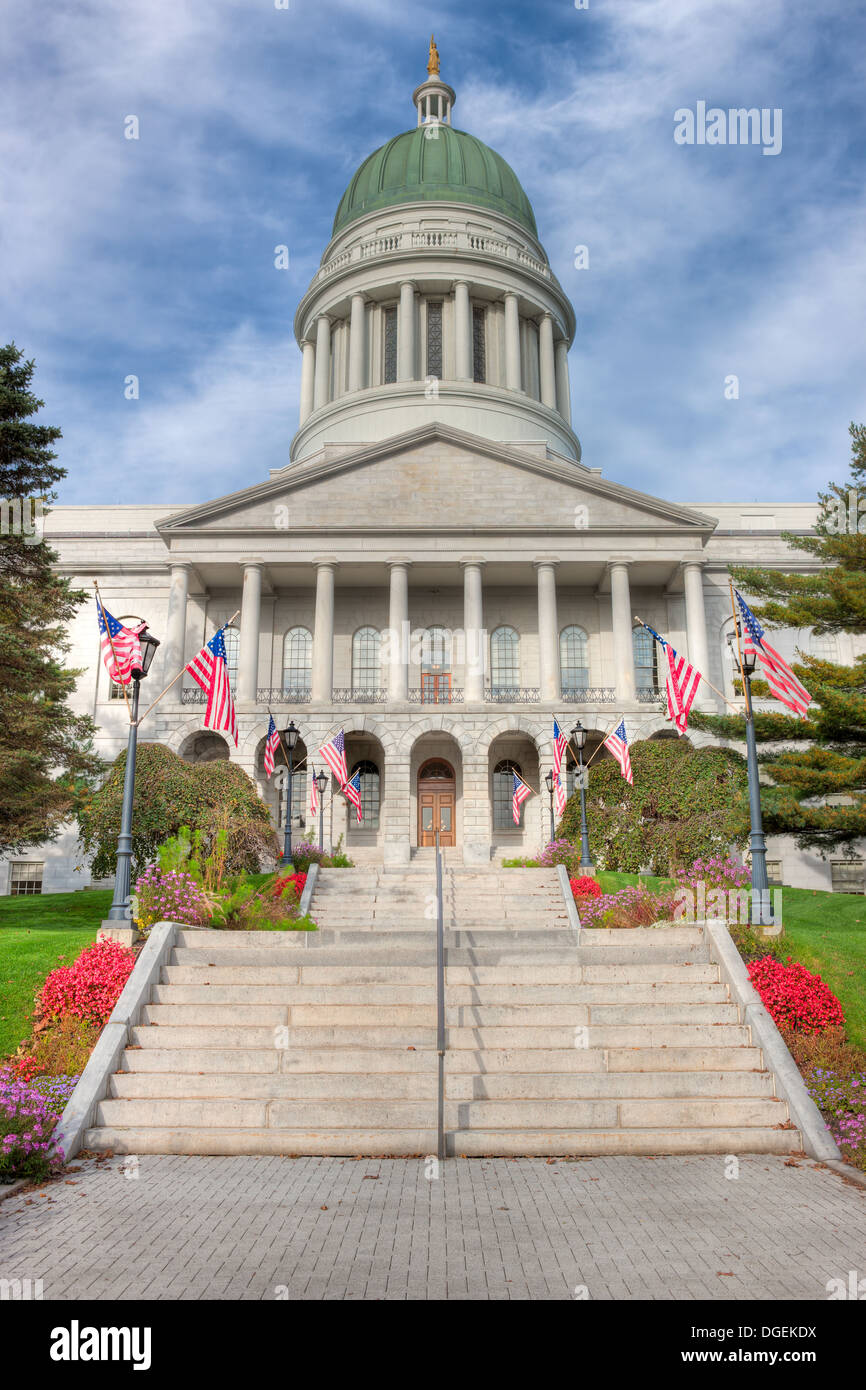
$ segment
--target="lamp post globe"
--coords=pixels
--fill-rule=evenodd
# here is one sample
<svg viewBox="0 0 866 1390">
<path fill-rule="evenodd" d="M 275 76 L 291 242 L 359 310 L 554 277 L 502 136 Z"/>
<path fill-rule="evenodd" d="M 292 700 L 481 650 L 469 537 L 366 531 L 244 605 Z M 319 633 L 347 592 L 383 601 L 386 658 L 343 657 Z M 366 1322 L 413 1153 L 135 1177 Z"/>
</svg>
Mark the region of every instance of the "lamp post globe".
<svg viewBox="0 0 866 1390">
<path fill-rule="evenodd" d="M 131 898 L 132 824 L 134 800 L 140 684 L 147 676 L 160 643 L 144 626 L 138 635 L 141 660 L 130 669 L 133 689 L 130 712 L 130 722 L 124 780 L 120 833 L 118 838 L 117 861 L 113 898 L 106 922 L 109 927 L 115 928 L 121 923 L 129 927 L 132 923 Z M 138 623 L 141 619 L 126 619 Z"/>
<path fill-rule="evenodd" d="M 578 771 L 581 819 L 581 848 L 580 867 L 583 872 L 589 873 L 593 868 L 589 847 L 586 811 L 585 778 L 583 759 L 583 752 L 587 739 L 587 732 L 579 720 L 570 733 L 570 741 L 577 750 L 578 756 Z"/>
</svg>

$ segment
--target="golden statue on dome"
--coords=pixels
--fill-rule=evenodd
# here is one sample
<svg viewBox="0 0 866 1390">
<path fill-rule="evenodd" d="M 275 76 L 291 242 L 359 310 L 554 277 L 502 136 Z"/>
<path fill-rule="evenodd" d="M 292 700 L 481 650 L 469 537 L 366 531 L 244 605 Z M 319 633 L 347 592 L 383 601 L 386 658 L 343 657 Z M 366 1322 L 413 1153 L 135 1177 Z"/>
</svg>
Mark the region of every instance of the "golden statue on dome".
<svg viewBox="0 0 866 1390">
<path fill-rule="evenodd" d="M 440 61 L 438 49 L 433 35 L 431 33 L 427 70 L 429 76 L 439 75 L 440 71 Z"/>
</svg>

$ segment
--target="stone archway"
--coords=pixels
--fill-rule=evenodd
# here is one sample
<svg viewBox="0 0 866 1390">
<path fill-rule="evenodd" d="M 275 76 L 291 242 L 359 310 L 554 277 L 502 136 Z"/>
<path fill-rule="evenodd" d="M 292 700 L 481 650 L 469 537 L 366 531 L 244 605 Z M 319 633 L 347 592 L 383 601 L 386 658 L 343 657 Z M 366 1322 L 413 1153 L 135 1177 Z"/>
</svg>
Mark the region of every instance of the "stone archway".
<svg viewBox="0 0 866 1390">
<path fill-rule="evenodd" d="M 221 760 L 230 760 L 230 748 L 225 738 L 217 732 L 206 730 L 198 730 L 186 736 L 178 750 L 179 756 L 188 763 L 195 764 Z"/>
<path fill-rule="evenodd" d="M 408 831 L 411 847 L 418 848 L 434 843 L 432 832 L 443 809 L 452 826 L 449 832 L 450 845 L 462 846 L 464 836 L 463 771 L 462 751 L 455 735 L 442 729 L 431 729 L 420 734 L 412 746 L 409 769 L 410 777 L 410 811 Z M 429 822 L 429 828 L 422 833 L 422 824 Z M 422 771 L 435 775 L 422 777 Z M 432 782 L 438 782 L 438 789 L 433 789 Z M 450 770 L 451 776 L 444 775 Z"/>
</svg>

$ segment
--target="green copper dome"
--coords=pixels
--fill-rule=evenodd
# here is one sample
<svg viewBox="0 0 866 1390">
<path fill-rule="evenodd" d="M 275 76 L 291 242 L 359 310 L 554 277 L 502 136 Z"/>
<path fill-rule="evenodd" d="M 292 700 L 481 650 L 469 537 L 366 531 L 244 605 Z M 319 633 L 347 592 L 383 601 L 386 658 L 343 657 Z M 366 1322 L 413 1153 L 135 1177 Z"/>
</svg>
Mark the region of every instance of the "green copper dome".
<svg viewBox="0 0 866 1390">
<path fill-rule="evenodd" d="M 429 126 L 422 126 L 394 137 L 368 157 L 357 170 L 339 204 L 333 226 L 333 236 L 354 220 L 372 211 L 407 203 L 452 201 L 487 209 L 511 217 L 533 235 L 537 236 L 536 222 L 530 202 L 514 172 L 502 157 L 474 136 L 444 124 L 435 127 L 437 137 L 432 139 Z"/>
</svg>

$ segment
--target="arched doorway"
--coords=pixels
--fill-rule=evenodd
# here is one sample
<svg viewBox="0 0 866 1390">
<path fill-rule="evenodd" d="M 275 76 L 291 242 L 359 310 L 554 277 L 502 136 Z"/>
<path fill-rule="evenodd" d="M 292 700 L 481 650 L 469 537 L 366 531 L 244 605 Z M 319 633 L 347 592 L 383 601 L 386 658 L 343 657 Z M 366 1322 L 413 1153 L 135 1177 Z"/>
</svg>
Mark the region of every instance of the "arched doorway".
<svg viewBox="0 0 866 1390">
<path fill-rule="evenodd" d="M 435 757 L 427 759 L 421 766 L 418 773 L 418 847 L 435 845 L 435 830 L 440 829 L 440 844 L 444 847 L 456 845 L 456 778 L 453 766 L 443 758 Z"/>
</svg>

